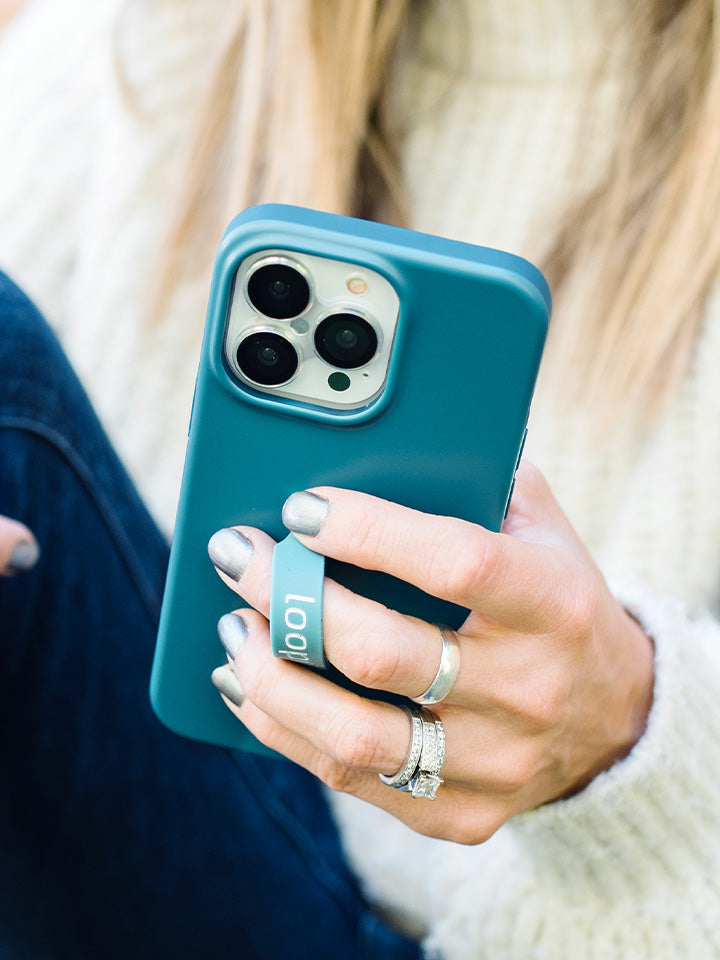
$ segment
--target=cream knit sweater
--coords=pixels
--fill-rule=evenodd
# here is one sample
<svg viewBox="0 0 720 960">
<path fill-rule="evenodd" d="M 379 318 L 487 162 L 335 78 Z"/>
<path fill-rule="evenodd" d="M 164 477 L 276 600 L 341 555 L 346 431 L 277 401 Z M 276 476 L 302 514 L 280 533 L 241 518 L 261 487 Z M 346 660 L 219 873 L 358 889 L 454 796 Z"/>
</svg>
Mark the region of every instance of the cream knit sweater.
<svg viewBox="0 0 720 960">
<path fill-rule="evenodd" d="M 720 590 L 720 295 L 711 297 L 691 371 L 664 419 L 632 444 L 621 431 L 601 447 L 591 443 L 580 414 L 554 406 L 541 379 L 527 452 L 545 470 L 560 501 L 610 579 L 617 594 L 656 642 L 656 690 L 647 731 L 628 758 L 595 780 L 582 794 L 514 819 L 483 846 L 465 847 L 420 837 L 377 810 L 343 795 L 331 798 L 347 851 L 371 898 L 400 923 L 425 936 L 426 952 L 453 960 L 611 960 L 720 957 L 720 627 L 716 619 Z M 116 26 L 113 0 L 35 0 L 0 39 L 0 89 L 13 91 L 0 106 L 0 263 L 35 297 L 59 332 L 120 452 L 160 522 L 169 530 L 178 486 L 206 291 L 187 284 L 177 291 L 175 321 L 156 334 L 143 327 L 143 289 L 170 196 L 177 147 L 215 36 L 214 25 L 232 0 L 164 0 L 130 6 Z M 407 123 L 405 171 L 417 228 L 537 257 L 568 192 L 591 182 L 605 159 L 605 131 L 612 120 L 622 58 L 609 42 L 609 17 L 623 14 L 620 0 L 485 0 L 469 3 L 469 60 L 457 74 L 453 5 L 436 0 L 398 79 L 399 104 Z M 112 67 L 112 42 L 119 43 L 142 109 L 130 113 L 122 101 Z M 591 98 L 585 90 L 600 57 L 603 71 Z M 574 162 L 582 134 L 582 164 Z"/>
</svg>

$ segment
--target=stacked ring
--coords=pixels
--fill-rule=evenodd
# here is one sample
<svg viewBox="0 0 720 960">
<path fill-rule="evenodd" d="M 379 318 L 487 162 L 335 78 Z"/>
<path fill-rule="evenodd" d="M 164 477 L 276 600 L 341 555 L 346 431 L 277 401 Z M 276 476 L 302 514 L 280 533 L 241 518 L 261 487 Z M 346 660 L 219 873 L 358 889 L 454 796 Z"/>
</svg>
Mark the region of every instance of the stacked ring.
<svg viewBox="0 0 720 960">
<path fill-rule="evenodd" d="M 399 771 L 393 775 L 379 774 L 380 780 L 385 784 L 401 791 L 411 793 L 413 798 L 435 799 L 439 787 L 445 781 L 439 775 L 445 756 L 445 732 L 442 722 L 428 710 L 403 705 L 403 709 L 410 717 L 412 722 L 411 743 L 407 759 Z"/>
<path fill-rule="evenodd" d="M 423 716 L 423 741 L 420 759 L 416 770 L 409 782 L 413 798 L 421 798 L 435 799 L 438 787 L 444 782 L 439 775 L 445 757 L 445 734 L 443 725 L 429 710 L 425 709 L 421 711 Z"/>
<path fill-rule="evenodd" d="M 416 771 L 421 755 L 424 736 L 424 725 L 421 711 L 416 707 L 409 707 L 402 704 L 402 709 L 407 713 L 411 720 L 412 728 L 410 749 L 406 761 L 398 772 L 394 775 L 379 774 L 381 781 L 387 785 L 399 789 L 408 789 L 407 785 Z"/>
</svg>

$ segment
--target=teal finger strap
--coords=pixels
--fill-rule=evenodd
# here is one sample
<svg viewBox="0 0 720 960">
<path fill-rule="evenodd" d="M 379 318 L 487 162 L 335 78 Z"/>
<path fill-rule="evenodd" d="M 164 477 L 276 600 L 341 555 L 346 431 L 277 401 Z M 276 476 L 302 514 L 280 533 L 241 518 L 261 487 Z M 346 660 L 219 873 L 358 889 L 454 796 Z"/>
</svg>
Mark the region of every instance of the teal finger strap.
<svg viewBox="0 0 720 960">
<path fill-rule="evenodd" d="M 322 621 L 323 589 L 325 557 L 308 549 L 291 534 L 287 538 L 276 545 L 273 552 L 270 609 L 270 630 L 272 650 L 274 656 L 317 667 L 326 668 L 323 646 Z"/>
</svg>

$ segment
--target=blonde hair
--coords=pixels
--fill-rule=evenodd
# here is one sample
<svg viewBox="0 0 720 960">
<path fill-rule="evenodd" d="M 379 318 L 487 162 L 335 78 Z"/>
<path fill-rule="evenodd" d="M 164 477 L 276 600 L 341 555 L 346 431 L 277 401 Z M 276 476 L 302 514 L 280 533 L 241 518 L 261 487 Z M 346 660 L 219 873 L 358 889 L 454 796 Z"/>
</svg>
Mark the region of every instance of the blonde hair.
<svg viewBox="0 0 720 960">
<path fill-rule="evenodd" d="M 153 313 L 158 316 L 167 305 L 173 284 L 190 263 L 207 267 L 223 228 L 234 214 L 252 204 L 271 201 L 295 204 L 328 211 L 402 222 L 405 216 L 396 150 L 389 119 L 388 78 L 411 0 L 242 0 L 235 7 L 206 89 L 192 135 L 174 221 L 170 225 L 155 288 Z"/>
<path fill-rule="evenodd" d="M 621 406 L 651 412 L 671 392 L 688 365 L 698 333 L 703 304 L 720 266 L 720 33 L 719 0 L 628 0 L 627 17 L 632 20 L 634 66 L 609 168 L 593 192 L 569 209 L 544 265 L 561 311 L 552 336 L 554 360 L 573 370 L 577 396 L 614 414 Z M 394 57 L 418 0 L 247 0 L 237 3 L 203 101 L 155 293 L 155 313 L 161 313 L 175 281 L 189 262 L 208 264 L 214 241 L 231 215 L 252 203 L 274 200 L 401 223 L 406 221 L 395 133 L 387 102 Z"/>
<path fill-rule="evenodd" d="M 688 367 L 698 335 L 703 306 L 720 265 L 720 4 L 709 0 L 635 0 L 627 5 L 626 16 L 633 20 L 635 68 L 630 77 L 612 158 L 604 177 L 588 197 L 569 210 L 544 267 L 562 312 L 564 295 L 569 292 L 572 316 L 561 315 L 554 345 L 555 359 L 577 374 L 573 382 L 591 408 L 601 403 L 610 419 L 623 408 L 651 415 L 674 390 Z"/>
</svg>

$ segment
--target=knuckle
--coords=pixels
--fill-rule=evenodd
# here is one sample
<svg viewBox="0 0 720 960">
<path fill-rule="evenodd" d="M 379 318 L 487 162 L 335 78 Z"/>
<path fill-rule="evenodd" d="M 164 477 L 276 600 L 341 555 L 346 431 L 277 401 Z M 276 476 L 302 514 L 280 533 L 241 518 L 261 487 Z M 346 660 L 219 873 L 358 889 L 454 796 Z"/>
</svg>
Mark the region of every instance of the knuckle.
<svg viewBox="0 0 720 960">
<path fill-rule="evenodd" d="M 360 781 L 360 777 L 357 771 L 344 765 L 329 757 L 323 755 L 318 760 L 313 772 L 328 788 L 335 792 L 352 794 L 356 792 Z"/>
<path fill-rule="evenodd" d="M 538 690 L 531 705 L 532 711 L 530 715 L 535 721 L 541 731 L 546 732 L 561 723 L 566 715 L 571 703 L 574 685 L 569 675 L 563 670 L 558 667 Z"/>
<path fill-rule="evenodd" d="M 367 719 L 359 719 L 355 716 L 347 716 L 337 725 L 332 738 L 332 755 L 340 763 L 351 768 L 366 770 L 374 766 L 380 752 L 382 739 L 377 725 Z"/>
<path fill-rule="evenodd" d="M 253 670 L 244 670 L 241 681 L 241 685 L 245 696 L 261 709 L 273 701 L 273 692 L 276 681 L 275 672 L 278 662 L 273 660 L 268 662 L 263 661 L 254 666 Z"/>
<path fill-rule="evenodd" d="M 252 725 L 252 732 L 256 739 L 265 746 L 270 748 L 274 748 L 276 744 L 279 727 L 276 721 L 264 713 L 259 713 L 254 717 Z"/>
<path fill-rule="evenodd" d="M 464 815 L 455 816 L 449 826 L 445 839 L 466 846 L 475 846 L 484 843 L 492 837 L 508 818 L 506 814 L 498 809 L 485 807 L 479 810 L 475 808 Z"/>
<path fill-rule="evenodd" d="M 450 831 L 446 839 L 458 844 L 469 846 L 476 846 L 488 841 L 495 831 L 479 824 L 469 824 L 465 826 L 455 825 Z"/>
<path fill-rule="evenodd" d="M 596 577 L 585 576 L 578 579 L 576 589 L 565 605 L 563 628 L 572 640 L 584 637 L 591 633 L 597 618 L 601 595 L 600 585 Z"/>
<path fill-rule="evenodd" d="M 546 669 L 543 676 L 534 678 L 531 683 L 523 683 L 515 698 L 514 710 L 521 719 L 526 732 L 532 734 L 544 734 L 558 725 L 566 715 L 572 695 L 572 682 L 570 677 L 560 665 L 550 669 Z"/>
<path fill-rule="evenodd" d="M 388 650 L 376 650 L 374 654 L 366 654 L 353 664 L 352 678 L 362 685 L 371 689 L 388 689 L 392 684 L 393 678 L 397 675 L 399 664 L 399 655 L 396 651 Z"/>
<path fill-rule="evenodd" d="M 380 546 L 386 536 L 388 523 L 385 511 L 376 509 L 365 509 L 354 524 L 349 534 L 347 542 L 347 550 L 350 556 L 362 557 L 363 564 L 373 568 L 381 553 Z"/>
<path fill-rule="evenodd" d="M 533 780 L 542 766 L 542 761 L 537 748 L 535 744 L 522 743 L 511 750 L 505 751 L 494 772 L 493 786 L 498 793 L 505 796 L 511 796 L 517 794 L 524 789 L 529 782 Z"/>
<path fill-rule="evenodd" d="M 438 570 L 436 574 L 439 582 L 444 583 L 445 593 L 450 598 L 461 598 L 473 596 L 486 584 L 490 576 L 496 572 L 500 561 L 500 552 L 494 539 L 486 535 L 470 535 L 464 539 L 444 565 L 444 574 Z M 441 563 L 446 558 L 440 558 Z"/>
<path fill-rule="evenodd" d="M 390 632 L 385 632 L 381 635 L 377 630 L 367 631 L 354 630 L 352 635 L 347 639 L 345 655 L 342 655 L 342 662 L 337 664 L 343 672 L 360 685 L 373 689 L 388 689 L 401 666 L 401 655 L 399 644 L 395 642 Z"/>
<path fill-rule="evenodd" d="M 564 713 L 568 698 L 560 692 L 558 688 L 554 688 L 551 693 L 548 689 L 540 693 L 534 698 L 525 704 L 524 715 L 524 724 L 527 731 L 532 734 L 537 735 L 546 734 L 558 725 Z"/>
</svg>

